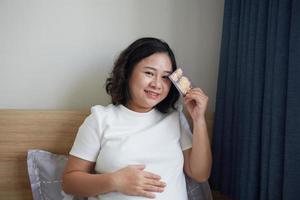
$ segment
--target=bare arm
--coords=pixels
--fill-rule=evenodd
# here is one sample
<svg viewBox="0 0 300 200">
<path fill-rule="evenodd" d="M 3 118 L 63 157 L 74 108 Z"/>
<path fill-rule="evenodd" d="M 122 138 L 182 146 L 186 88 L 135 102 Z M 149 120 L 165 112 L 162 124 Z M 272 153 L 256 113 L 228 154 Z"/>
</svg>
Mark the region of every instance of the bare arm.
<svg viewBox="0 0 300 200">
<path fill-rule="evenodd" d="M 191 177 L 200 182 L 206 181 L 209 178 L 211 169 L 212 161 L 211 150 L 210 145 L 206 123 L 205 116 L 206 106 L 207 108 L 208 97 L 204 94 L 200 88 L 195 88 L 190 91 L 184 98 L 187 109 L 192 118 L 193 122 L 193 139 L 192 148 L 184 151 L 184 169 L 187 174 Z"/>
<path fill-rule="evenodd" d="M 65 169 L 63 176 L 63 181 L 62 185 L 63 189 L 66 193 L 84 197 L 89 196 L 93 196 L 114 191 L 114 188 L 112 180 L 112 174 L 109 173 L 105 174 L 92 174 L 95 164 L 95 163 L 80 159 L 74 156 L 70 156 Z"/>
<path fill-rule="evenodd" d="M 165 186 L 166 186 L 164 182 L 160 181 L 160 176 L 154 174 L 149 172 L 144 171 L 145 165 L 131 165 L 112 173 L 98 174 L 92 174 L 95 164 L 95 163 L 80 159 L 74 156 L 70 156 L 64 172 L 63 179 L 63 190 L 67 193 L 79 196 L 87 197 L 112 192 L 119 192 L 127 195 L 142 196 L 150 198 L 154 198 L 155 196 L 153 192 L 163 192 Z"/>
<path fill-rule="evenodd" d="M 201 125 L 201 123 L 198 124 L 200 125 L 194 125 L 193 134 L 193 147 L 190 149 L 186 150 L 183 152 L 185 161 L 184 168 L 185 172 L 191 177 L 200 182 L 204 182 L 205 181 L 209 178 L 211 169 L 212 160 L 209 140 L 206 129 L 206 125 Z"/>
</svg>

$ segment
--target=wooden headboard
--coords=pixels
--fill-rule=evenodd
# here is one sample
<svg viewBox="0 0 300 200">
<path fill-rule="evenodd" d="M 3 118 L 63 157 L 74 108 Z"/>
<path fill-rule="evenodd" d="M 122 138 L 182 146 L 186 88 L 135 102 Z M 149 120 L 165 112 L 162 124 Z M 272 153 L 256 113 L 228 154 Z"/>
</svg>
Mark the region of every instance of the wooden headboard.
<svg viewBox="0 0 300 200">
<path fill-rule="evenodd" d="M 32 197 L 27 168 L 26 157 L 27 159 L 27 150 L 32 149 L 41 149 L 59 154 L 68 154 L 69 151 L 73 143 L 77 130 L 89 113 L 88 111 L 72 111 L 50 110 L 0 110 L 0 199 L 19 200 L 30 200 Z M 210 134 L 212 129 L 212 114 L 208 114 L 207 118 L 208 127 Z"/>
</svg>

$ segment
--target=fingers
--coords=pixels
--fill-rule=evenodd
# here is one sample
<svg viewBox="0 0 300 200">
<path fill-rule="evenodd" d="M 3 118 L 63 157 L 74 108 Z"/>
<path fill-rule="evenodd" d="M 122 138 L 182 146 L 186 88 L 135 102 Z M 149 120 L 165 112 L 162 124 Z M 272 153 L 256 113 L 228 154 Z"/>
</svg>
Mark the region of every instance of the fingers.
<svg viewBox="0 0 300 200">
<path fill-rule="evenodd" d="M 194 88 L 190 90 L 189 90 L 185 96 L 184 99 L 187 103 L 188 102 L 192 100 L 201 101 L 206 101 L 208 100 L 208 96 L 199 88 Z"/>
<path fill-rule="evenodd" d="M 136 169 L 143 171 L 143 172 L 142 175 L 143 173 L 143 177 L 150 179 L 159 180 L 162 178 L 158 175 L 147 171 L 144 171 L 143 170 L 145 169 L 145 165 L 129 165 L 132 167 Z"/>
<path fill-rule="evenodd" d="M 166 184 L 160 181 L 148 181 L 148 184 L 143 185 L 142 190 L 142 192 L 141 190 L 143 196 L 150 198 L 155 198 L 155 194 L 152 193 L 161 193 L 163 192 L 166 185 Z"/>
<path fill-rule="evenodd" d="M 149 179 L 151 180 L 146 180 L 145 183 L 147 185 L 151 185 L 157 187 L 164 188 L 166 185 L 166 183 L 162 181 L 153 180 Z"/>
<path fill-rule="evenodd" d="M 132 196 L 141 196 L 149 198 L 155 198 L 155 194 L 153 192 L 145 190 L 143 187 L 139 186 L 138 187 L 134 187 L 132 190 L 132 192 L 126 192 L 125 194 Z"/>
<path fill-rule="evenodd" d="M 130 165 L 116 172 L 115 177 L 117 177 L 115 182 L 117 182 L 116 190 L 119 192 L 129 195 L 139 196 L 143 196 L 149 198 L 155 198 L 155 194 L 153 193 L 159 192 L 163 192 L 166 185 L 167 184 L 162 181 L 161 182 L 161 177 L 159 175 L 143 170 L 145 169 L 145 165 L 141 164 L 142 165 Z"/>
<path fill-rule="evenodd" d="M 160 193 L 164 191 L 164 187 L 158 187 L 151 185 L 146 185 L 142 188 L 146 191 L 151 192 L 159 192 Z"/>
<path fill-rule="evenodd" d="M 144 177 L 147 178 L 156 180 L 160 180 L 162 178 L 160 176 L 150 172 L 144 171 Z"/>
<path fill-rule="evenodd" d="M 143 184 L 137 187 L 134 195 L 139 196 L 143 196 L 149 198 L 155 198 L 155 193 L 159 192 L 160 193 L 164 191 L 164 186 L 165 188 L 166 184 L 160 181 L 150 180 L 148 180 Z"/>
<path fill-rule="evenodd" d="M 145 165 L 141 164 L 139 165 L 131 165 L 129 166 L 139 170 L 144 170 L 145 169 Z"/>
<path fill-rule="evenodd" d="M 164 188 L 166 185 L 166 183 L 162 181 L 160 181 L 161 177 L 160 176 L 149 172 L 145 172 L 144 175 L 145 179 L 146 177 L 145 182 L 146 185 L 157 187 L 160 188 Z"/>
<path fill-rule="evenodd" d="M 198 94 L 192 93 L 188 94 L 187 94 L 184 99 L 184 101 L 188 101 L 187 102 L 192 100 L 196 100 L 197 102 L 204 101 L 208 101 L 208 97 L 206 96 L 202 96 Z"/>
<path fill-rule="evenodd" d="M 138 196 L 143 196 L 147 198 L 153 198 L 151 199 L 155 198 L 155 194 L 154 194 L 151 192 L 150 192 L 143 190 L 139 190 L 139 192 L 135 195 Z"/>
<path fill-rule="evenodd" d="M 189 90 L 186 95 L 193 95 L 191 94 L 199 95 L 201 97 L 207 97 L 207 96 L 203 91 L 202 89 L 198 88 L 194 88 L 190 90 Z"/>
<path fill-rule="evenodd" d="M 144 180 L 143 189 L 144 190 L 150 192 L 163 192 L 166 185 L 166 183 L 162 181 L 160 181 L 161 177 L 160 176 L 150 172 L 146 172 L 145 170 L 144 174 L 144 178 L 147 178 Z"/>
</svg>

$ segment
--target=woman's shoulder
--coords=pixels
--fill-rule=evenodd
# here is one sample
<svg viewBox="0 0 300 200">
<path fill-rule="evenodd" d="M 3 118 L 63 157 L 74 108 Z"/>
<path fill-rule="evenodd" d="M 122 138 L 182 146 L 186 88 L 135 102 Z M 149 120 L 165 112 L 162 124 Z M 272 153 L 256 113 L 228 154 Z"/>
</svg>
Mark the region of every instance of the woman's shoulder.
<svg viewBox="0 0 300 200">
<path fill-rule="evenodd" d="M 112 104 L 110 104 L 105 106 L 103 105 L 95 105 L 91 107 L 90 111 L 90 115 L 86 118 L 86 122 L 91 126 L 96 126 L 98 124 L 102 124 L 105 119 L 109 118 L 110 115 L 116 110 L 116 106 Z"/>
<path fill-rule="evenodd" d="M 91 107 L 91 112 L 90 116 L 91 118 L 98 119 L 98 120 L 102 118 L 102 119 L 108 116 L 108 115 L 116 110 L 116 106 L 112 104 L 110 104 L 105 106 L 101 105 L 95 105 Z"/>
<path fill-rule="evenodd" d="M 95 105 L 91 107 L 91 113 L 94 114 L 103 114 L 108 113 L 115 110 L 116 108 L 116 106 L 112 104 L 110 104 L 105 106 L 101 105 Z"/>
</svg>

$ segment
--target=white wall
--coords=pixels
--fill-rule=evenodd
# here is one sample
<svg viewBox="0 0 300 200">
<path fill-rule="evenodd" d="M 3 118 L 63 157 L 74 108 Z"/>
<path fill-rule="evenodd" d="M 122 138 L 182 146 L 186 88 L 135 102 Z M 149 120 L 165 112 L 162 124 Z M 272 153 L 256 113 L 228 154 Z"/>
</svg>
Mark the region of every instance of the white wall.
<svg viewBox="0 0 300 200">
<path fill-rule="evenodd" d="M 109 104 L 109 98 L 104 91 L 104 82 L 119 52 L 134 40 L 143 36 L 152 36 L 164 39 L 173 48 L 179 64 L 191 78 L 194 84 L 203 88 L 210 98 L 209 111 L 214 110 L 221 33 L 223 12 L 223 1 L 215 0 L 150 0 L 29 0 L 25 1 L 19 0 L 0 0 L 0 108 L 35 109 L 87 109 L 94 104 Z"/>
</svg>

